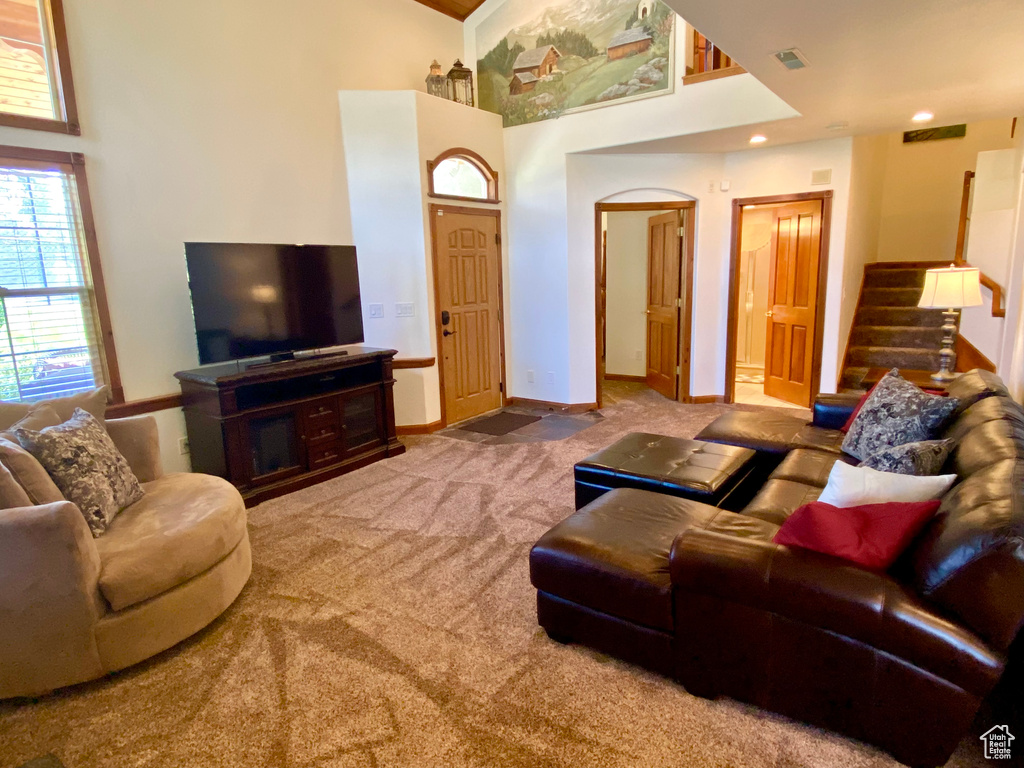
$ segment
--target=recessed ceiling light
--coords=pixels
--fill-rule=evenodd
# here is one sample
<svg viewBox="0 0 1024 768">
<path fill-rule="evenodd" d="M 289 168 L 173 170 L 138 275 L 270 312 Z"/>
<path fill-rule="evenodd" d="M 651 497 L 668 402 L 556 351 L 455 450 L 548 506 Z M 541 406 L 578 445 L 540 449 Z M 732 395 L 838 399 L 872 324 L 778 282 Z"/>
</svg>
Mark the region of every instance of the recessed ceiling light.
<svg viewBox="0 0 1024 768">
<path fill-rule="evenodd" d="M 935 117 L 933 113 L 928 111 L 919 111 L 913 116 L 912 120 L 915 122 L 926 122 L 931 120 Z"/>
<path fill-rule="evenodd" d="M 753 144 L 758 144 L 766 142 L 767 138 L 763 135 L 759 134 L 756 134 L 750 137 L 749 143 Z"/>
</svg>

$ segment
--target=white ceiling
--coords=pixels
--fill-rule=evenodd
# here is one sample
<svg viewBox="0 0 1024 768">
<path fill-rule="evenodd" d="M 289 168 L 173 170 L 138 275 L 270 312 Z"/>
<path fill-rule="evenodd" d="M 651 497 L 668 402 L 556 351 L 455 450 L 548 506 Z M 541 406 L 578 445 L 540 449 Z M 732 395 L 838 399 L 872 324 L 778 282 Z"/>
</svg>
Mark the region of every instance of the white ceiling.
<svg viewBox="0 0 1024 768">
<path fill-rule="evenodd" d="M 605 150 L 609 152 L 720 152 L 748 148 L 751 134 L 761 132 L 769 138 L 768 146 L 848 135 L 903 131 L 924 126 L 912 123 L 910 117 L 920 109 L 935 113 L 931 127 L 1024 114 L 1024 0 L 665 0 L 669 5 L 799 113 L 801 118 L 641 143 Z M 774 51 L 797 47 L 810 62 L 806 70 L 788 71 L 772 58 Z M 840 121 L 850 124 L 846 130 L 829 130 L 826 126 Z"/>
</svg>

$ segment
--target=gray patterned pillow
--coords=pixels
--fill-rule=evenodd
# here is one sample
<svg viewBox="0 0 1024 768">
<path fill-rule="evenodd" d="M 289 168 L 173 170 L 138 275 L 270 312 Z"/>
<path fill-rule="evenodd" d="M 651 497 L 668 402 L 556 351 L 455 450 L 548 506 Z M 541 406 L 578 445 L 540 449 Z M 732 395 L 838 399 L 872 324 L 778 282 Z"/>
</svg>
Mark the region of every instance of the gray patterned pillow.
<svg viewBox="0 0 1024 768">
<path fill-rule="evenodd" d="M 884 448 L 934 439 L 960 402 L 955 398 L 930 395 L 900 377 L 897 369 L 893 369 L 881 379 L 865 402 L 853 423 L 842 444 L 843 451 L 863 461 Z"/>
<path fill-rule="evenodd" d="M 868 457 L 860 466 L 893 473 L 922 476 L 931 476 L 940 474 L 945 461 L 953 447 L 955 441 L 951 439 L 914 442 L 885 448 Z"/>
<path fill-rule="evenodd" d="M 143 490 L 124 457 L 119 452 L 97 419 L 81 408 L 76 408 L 71 418 L 62 424 L 37 431 L 23 428 L 14 428 L 14 433 L 19 441 L 45 468 L 66 499 L 76 504 L 83 514 L 94 537 L 100 536 L 118 512 L 142 497 Z"/>
</svg>

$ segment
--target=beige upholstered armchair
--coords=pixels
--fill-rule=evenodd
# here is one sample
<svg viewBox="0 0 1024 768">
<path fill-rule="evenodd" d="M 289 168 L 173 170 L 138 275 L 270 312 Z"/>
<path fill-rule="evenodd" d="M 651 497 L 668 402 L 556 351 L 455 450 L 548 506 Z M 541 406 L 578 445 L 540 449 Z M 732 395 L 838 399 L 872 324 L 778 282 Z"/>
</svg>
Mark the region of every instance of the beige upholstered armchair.
<svg viewBox="0 0 1024 768">
<path fill-rule="evenodd" d="M 107 431 L 143 485 L 145 496 L 118 514 L 102 537 L 94 539 L 81 512 L 69 501 L 0 510 L 0 698 L 39 695 L 53 689 L 90 680 L 137 663 L 172 646 L 206 626 L 234 601 L 250 576 L 251 562 L 244 504 L 236 488 L 220 478 L 196 474 L 164 474 L 161 466 L 156 424 L 152 415 L 108 420 Z"/>
</svg>

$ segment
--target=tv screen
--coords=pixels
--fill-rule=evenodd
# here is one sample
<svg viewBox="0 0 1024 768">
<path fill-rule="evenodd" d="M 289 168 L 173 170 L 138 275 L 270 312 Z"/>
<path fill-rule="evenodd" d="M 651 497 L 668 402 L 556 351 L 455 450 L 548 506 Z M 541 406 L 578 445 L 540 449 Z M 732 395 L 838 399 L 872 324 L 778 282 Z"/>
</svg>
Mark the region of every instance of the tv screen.
<svg viewBox="0 0 1024 768">
<path fill-rule="evenodd" d="M 355 246 L 283 245 L 215 243 L 185 243 L 185 250 L 200 362 L 206 364 L 250 357 L 284 355 L 294 352 L 364 342 L 356 253 Z"/>
</svg>

